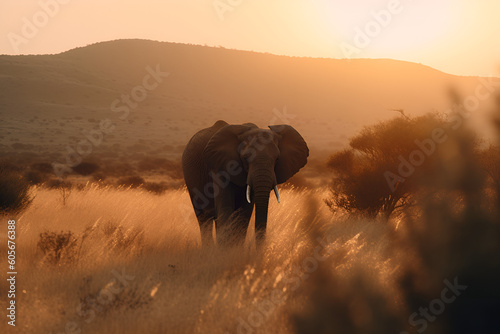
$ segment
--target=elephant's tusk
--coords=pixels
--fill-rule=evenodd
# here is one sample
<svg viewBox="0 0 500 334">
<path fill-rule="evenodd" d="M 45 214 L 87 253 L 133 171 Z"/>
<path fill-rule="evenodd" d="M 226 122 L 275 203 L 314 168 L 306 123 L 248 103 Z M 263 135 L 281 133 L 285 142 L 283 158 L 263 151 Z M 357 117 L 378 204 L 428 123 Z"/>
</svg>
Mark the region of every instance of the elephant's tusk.
<svg viewBox="0 0 500 334">
<path fill-rule="evenodd" d="M 247 183 L 246 198 L 248 203 L 251 203 L 250 195 L 251 189 L 249 185 Z"/>
<path fill-rule="evenodd" d="M 279 191 L 276 185 L 274 188 L 274 190 L 277 200 L 277 202 L 280 203 L 280 196 Z"/>
</svg>

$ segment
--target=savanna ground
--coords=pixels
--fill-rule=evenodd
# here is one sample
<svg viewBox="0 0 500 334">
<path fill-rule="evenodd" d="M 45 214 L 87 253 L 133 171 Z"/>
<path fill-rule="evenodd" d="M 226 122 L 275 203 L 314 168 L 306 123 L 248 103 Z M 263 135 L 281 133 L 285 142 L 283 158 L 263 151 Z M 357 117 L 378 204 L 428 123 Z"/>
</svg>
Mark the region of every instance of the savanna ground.
<svg viewBox="0 0 500 334">
<path fill-rule="evenodd" d="M 130 183 L 115 181 L 103 182 L 99 176 L 73 187 L 50 180 L 26 188 L 33 201 L 17 213 L 3 214 L 2 220 L 16 219 L 17 318 L 15 330 L 24 333 L 413 333 L 497 333 L 500 328 L 496 319 L 500 306 L 500 243 L 500 167 L 498 146 L 486 146 L 465 128 L 456 132 L 450 125 L 456 124 L 437 114 L 417 118 L 401 117 L 366 129 L 350 141 L 350 148 L 333 155 L 328 163 L 335 173 L 327 172 L 333 182 L 322 187 L 282 186 L 280 205 L 271 196 L 267 239 L 262 249 L 255 249 L 251 224 L 244 247 L 201 250 L 199 230 L 185 187 L 131 178 Z M 449 138 L 429 153 L 425 162 L 402 180 L 392 178 L 392 192 L 383 172 L 398 170 L 398 154 L 407 158 L 415 151 L 414 139 L 425 140 L 442 127 Z M 0 254 L 6 254 L 6 228 L 3 224 Z M 1 280 L 0 288 L 3 293 L 8 290 L 7 280 Z M 174 179 L 175 169 L 173 164 L 168 174 Z M 12 330 L 4 320 L 0 326 Z M 2 297 L 2 310 L 7 305 Z M 29 170 L 22 177 L 28 180 Z"/>
</svg>

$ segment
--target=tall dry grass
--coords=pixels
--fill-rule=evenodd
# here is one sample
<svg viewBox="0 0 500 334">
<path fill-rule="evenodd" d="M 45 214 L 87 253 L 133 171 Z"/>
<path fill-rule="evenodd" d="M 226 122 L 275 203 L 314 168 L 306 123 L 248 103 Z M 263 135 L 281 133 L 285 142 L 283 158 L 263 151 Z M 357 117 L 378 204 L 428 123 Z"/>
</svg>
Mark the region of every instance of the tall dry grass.
<svg viewBox="0 0 500 334">
<path fill-rule="evenodd" d="M 63 201 L 59 191 L 39 187 L 33 189 L 34 200 L 31 206 L 17 218 L 18 325 L 26 333 L 43 332 L 56 333 L 80 329 L 84 332 L 107 333 L 165 332 L 172 333 L 234 333 L 249 331 L 264 333 L 289 333 L 295 330 L 293 314 L 302 312 L 308 296 L 301 292 L 311 279 L 311 273 L 325 261 L 313 261 L 315 254 L 325 258 L 327 254 L 357 257 L 364 242 L 356 230 L 348 228 L 338 241 L 323 235 L 331 226 L 331 214 L 326 206 L 319 204 L 325 195 L 323 191 L 283 189 L 281 205 L 271 201 L 269 215 L 268 240 L 263 250 L 257 251 L 252 243 L 253 229 L 249 228 L 246 245 L 242 248 L 201 250 L 199 230 L 186 190 L 170 190 L 159 196 L 140 189 L 120 189 L 89 185 L 82 190 L 74 190 Z M 135 277 L 124 286 L 113 274 L 113 270 Z M 56 236 L 66 237 L 71 232 L 71 242 L 54 242 Z M 6 282 L 1 282 L 0 287 L 5 292 Z"/>
</svg>

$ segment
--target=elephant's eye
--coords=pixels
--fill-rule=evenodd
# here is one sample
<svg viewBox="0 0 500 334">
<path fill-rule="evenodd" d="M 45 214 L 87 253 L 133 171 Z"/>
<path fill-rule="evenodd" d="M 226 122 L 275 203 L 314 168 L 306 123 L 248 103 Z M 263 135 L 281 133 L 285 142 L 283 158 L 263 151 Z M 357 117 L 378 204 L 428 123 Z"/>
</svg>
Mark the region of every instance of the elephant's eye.
<svg viewBox="0 0 500 334">
<path fill-rule="evenodd" d="M 249 163 L 248 158 L 247 158 L 243 156 L 242 157 L 243 168 L 247 171 L 248 171 L 249 165 Z"/>
<path fill-rule="evenodd" d="M 247 148 L 245 148 L 241 153 L 241 157 L 248 162 L 252 159 L 253 156 L 252 151 L 251 149 Z"/>
<path fill-rule="evenodd" d="M 252 155 L 250 154 L 244 154 L 243 157 L 243 159 L 242 159 L 246 167 L 247 166 L 249 166 L 247 165 L 251 162 L 252 158 Z"/>
</svg>

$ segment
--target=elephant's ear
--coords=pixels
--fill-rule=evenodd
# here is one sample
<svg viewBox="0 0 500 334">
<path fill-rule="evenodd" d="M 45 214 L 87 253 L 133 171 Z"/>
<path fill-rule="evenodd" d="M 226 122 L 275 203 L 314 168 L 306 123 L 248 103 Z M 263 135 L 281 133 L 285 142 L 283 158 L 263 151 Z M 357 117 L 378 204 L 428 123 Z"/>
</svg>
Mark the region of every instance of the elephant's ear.
<svg viewBox="0 0 500 334">
<path fill-rule="evenodd" d="M 246 174 L 238 150 L 240 143 L 238 136 L 251 129 L 246 125 L 227 125 L 218 130 L 212 137 L 207 144 L 203 152 L 204 159 L 212 170 L 218 172 L 224 172 L 229 175 L 232 182 L 240 186 L 245 186 L 246 182 Z"/>
<path fill-rule="evenodd" d="M 274 125 L 269 127 L 272 131 L 280 135 L 281 138 L 279 144 L 280 155 L 276 161 L 275 172 L 278 184 L 283 183 L 299 171 L 299 169 L 306 165 L 309 154 L 309 150 L 305 141 L 302 137 L 292 126 L 286 125 Z"/>
</svg>

